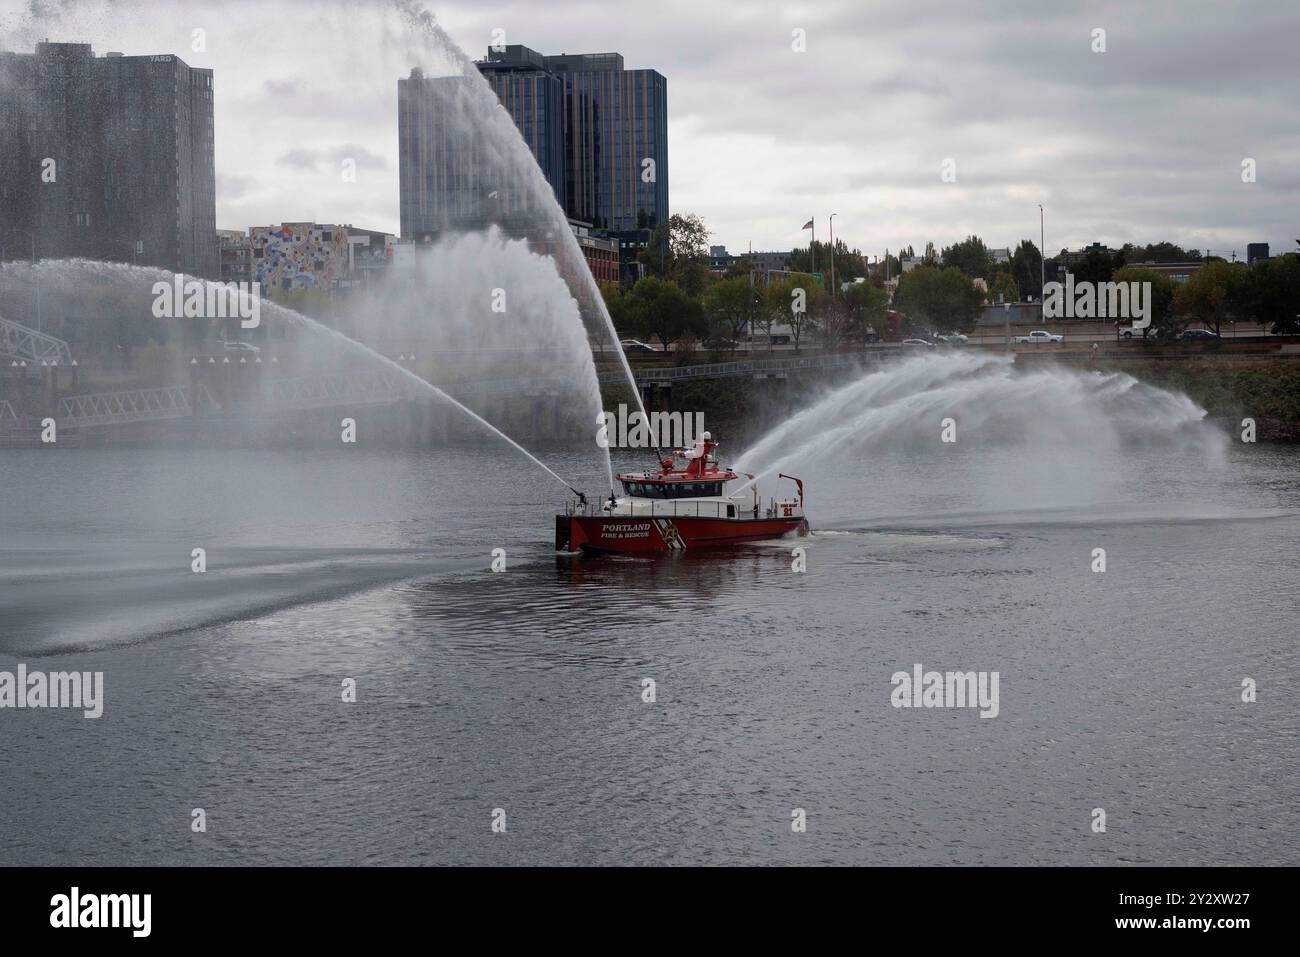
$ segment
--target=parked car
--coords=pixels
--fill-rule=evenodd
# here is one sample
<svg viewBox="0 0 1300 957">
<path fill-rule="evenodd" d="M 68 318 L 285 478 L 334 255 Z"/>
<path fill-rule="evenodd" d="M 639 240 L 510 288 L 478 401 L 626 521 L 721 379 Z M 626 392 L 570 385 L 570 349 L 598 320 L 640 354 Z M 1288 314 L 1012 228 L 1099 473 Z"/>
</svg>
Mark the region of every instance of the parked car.
<svg viewBox="0 0 1300 957">
<path fill-rule="evenodd" d="M 1057 344 L 1064 343 L 1065 339 L 1064 335 L 1051 333 L 1043 330 L 1035 330 L 1027 335 L 1015 337 L 1015 342 L 1022 344 Z"/>
<path fill-rule="evenodd" d="M 734 351 L 742 344 L 738 340 L 727 337 L 720 337 L 718 338 L 706 340 L 704 344 L 708 349 Z"/>
<path fill-rule="evenodd" d="M 1182 332 L 1180 338 L 1184 340 L 1192 341 L 1197 340 L 1219 340 L 1220 336 L 1212 331 L 1207 329 L 1190 329 Z"/>
<path fill-rule="evenodd" d="M 968 341 L 968 336 L 958 332 L 945 333 L 935 334 L 933 338 L 939 342 L 951 345 L 965 345 Z"/>
<path fill-rule="evenodd" d="M 260 348 L 249 343 L 240 341 L 225 341 L 223 344 L 226 351 L 231 352 L 255 354 L 260 352 Z"/>
<path fill-rule="evenodd" d="M 632 353 L 636 354 L 653 353 L 659 351 L 653 347 L 637 340 L 632 339 L 620 340 L 620 346 L 625 353 Z"/>
<path fill-rule="evenodd" d="M 918 338 L 911 338 L 902 341 L 900 345 L 909 346 L 918 346 L 930 348 L 933 348 L 934 344 L 924 339 Z"/>
</svg>

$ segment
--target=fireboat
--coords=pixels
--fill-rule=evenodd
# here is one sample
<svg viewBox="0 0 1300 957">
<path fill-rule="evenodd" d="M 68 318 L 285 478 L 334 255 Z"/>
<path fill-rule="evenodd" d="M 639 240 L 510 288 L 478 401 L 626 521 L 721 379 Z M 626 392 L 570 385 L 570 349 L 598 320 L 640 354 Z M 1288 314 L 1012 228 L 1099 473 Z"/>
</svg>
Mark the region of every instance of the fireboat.
<svg viewBox="0 0 1300 957">
<path fill-rule="evenodd" d="M 706 431 L 690 450 L 673 452 L 661 458 L 658 469 L 617 475 L 625 496 L 617 499 L 612 489 L 607 501 L 591 503 L 582 495 L 568 503 L 564 514 L 556 515 L 556 550 L 562 552 L 611 553 L 654 553 L 773 539 L 789 534 L 806 535 L 810 529 L 803 510 L 803 482 L 794 476 L 778 475 L 795 483 L 798 498 L 760 500 L 752 475 L 745 476 L 750 482 L 733 495 L 725 494 L 726 485 L 741 478 L 733 469 L 720 467 L 712 452 L 720 445 Z M 676 468 L 676 458 L 685 459 L 684 467 Z"/>
</svg>

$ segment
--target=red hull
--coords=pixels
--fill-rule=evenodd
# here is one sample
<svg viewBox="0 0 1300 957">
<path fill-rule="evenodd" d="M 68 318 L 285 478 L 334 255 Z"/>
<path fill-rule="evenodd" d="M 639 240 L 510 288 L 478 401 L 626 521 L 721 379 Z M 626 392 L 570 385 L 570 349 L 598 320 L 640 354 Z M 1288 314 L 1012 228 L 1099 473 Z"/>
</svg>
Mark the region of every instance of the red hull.
<svg viewBox="0 0 1300 957">
<path fill-rule="evenodd" d="M 556 551 L 652 553 L 774 539 L 789 533 L 808 534 L 808 524 L 804 517 L 745 519 L 682 517 L 595 517 L 556 515 Z"/>
</svg>

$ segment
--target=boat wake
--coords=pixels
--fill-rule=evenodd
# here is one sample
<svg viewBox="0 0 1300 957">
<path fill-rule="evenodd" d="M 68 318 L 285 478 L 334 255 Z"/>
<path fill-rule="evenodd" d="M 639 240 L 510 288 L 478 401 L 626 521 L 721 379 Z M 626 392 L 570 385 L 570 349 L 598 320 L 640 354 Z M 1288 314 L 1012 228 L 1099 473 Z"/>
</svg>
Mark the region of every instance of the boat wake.
<svg viewBox="0 0 1300 957">
<path fill-rule="evenodd" d="M 425 549 L 223 548 L 202 574 L 194 572 L 182 562 L 164 559 L 157 549 L 113 550 L 111 556 L 79 548 L 13 548 L 0 550 L 0 607 L 4 608 L 5 629 L 0 636 L 0 654 L 41 655 L 123 646 L 189 630 L 259 617 L 296 605 L 320 602 L 405 579 L 462 573 L 483 568 L 483 558 L 442 558 Z"/>
</svg>

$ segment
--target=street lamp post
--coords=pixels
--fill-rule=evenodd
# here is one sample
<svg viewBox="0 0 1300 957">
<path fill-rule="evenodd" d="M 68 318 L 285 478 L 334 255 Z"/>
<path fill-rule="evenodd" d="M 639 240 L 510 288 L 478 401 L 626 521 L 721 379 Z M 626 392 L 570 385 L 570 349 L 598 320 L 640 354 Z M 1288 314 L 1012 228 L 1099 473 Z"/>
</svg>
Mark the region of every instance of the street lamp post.
<svg viewBox="0 0 1300 957">
<path fill-rule="evenodd" d="M 1040 210 L 1040 319 L 1045 320 L 1045 240 L 1044 209 L 1041 203 L 1037 205 Z"/>
<path fill-rule="evenodd" d="M 833 220 L 837 214 L 833 213 L 829 218 L 830 250 L 831 294 L 834 298 L 836 289 L 834 261 L 835 251 L 833 227 Z"/>
</svg>

